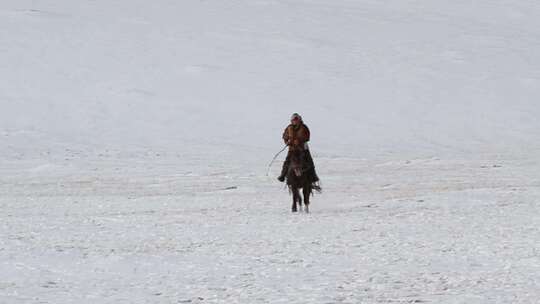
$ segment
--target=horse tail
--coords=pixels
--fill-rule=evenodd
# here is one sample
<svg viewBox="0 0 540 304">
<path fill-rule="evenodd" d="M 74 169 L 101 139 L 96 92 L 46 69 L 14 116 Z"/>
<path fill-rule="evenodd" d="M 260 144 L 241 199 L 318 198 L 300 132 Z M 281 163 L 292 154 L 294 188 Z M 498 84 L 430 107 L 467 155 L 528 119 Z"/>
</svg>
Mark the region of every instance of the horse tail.
<svg viewBox="0 0 540 304">
<path fill-rule="evenodd" d="M 311 192 L 312 194 L 314 189 L 317 193 L 322 193 L 322 188 L 319 183 L 320 182 L 312 182 L 311 187 L 312 191 Z"/>
</svg>

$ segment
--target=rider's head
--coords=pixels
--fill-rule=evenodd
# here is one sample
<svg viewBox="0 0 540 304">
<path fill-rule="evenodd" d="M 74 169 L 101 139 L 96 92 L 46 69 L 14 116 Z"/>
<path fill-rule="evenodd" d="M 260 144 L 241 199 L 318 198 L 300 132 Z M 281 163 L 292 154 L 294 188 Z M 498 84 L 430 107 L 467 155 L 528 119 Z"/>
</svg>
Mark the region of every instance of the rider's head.
<svg viewBox="0 0 540 304">
<path fill-rule="evenodd" d="M 297 125 L 301 123 L 302 122 L 302 118 L 298 113 L 294 113 L 291 117 L 291 122 L 293 125 Z"/>
</svg>

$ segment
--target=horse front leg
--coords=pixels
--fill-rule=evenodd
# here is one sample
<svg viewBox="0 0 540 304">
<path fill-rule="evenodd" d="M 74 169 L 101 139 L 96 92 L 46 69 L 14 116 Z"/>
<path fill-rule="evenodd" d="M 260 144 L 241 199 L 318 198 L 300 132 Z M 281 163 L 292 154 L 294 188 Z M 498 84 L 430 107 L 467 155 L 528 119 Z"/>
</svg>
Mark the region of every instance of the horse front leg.
<svg viewBox="0 0 540 304">
<path fill-rule="evenodd" d="M 293 198 L 292 209 L 291 207 L 292 212 L 297 212 L 297 202 L 300 194 L 299 193 L 298 188 L 294 187 L 292 189 Z"/>
<path fill-rule="evenodd" d="M 300 193 L 300 190 L 298 190 L 297 203 L 298 203 L 299 211 L 302 212 L 302 197 Z"/>
<path fill-rule="evenodd" d="M 304 203 L 305 207 L 304 208 L 306 213 L 310 213 L 309 212 L 310 196 L 312 191 L 311 186 L 307 186 L 303 188 Z"/>
</svg>

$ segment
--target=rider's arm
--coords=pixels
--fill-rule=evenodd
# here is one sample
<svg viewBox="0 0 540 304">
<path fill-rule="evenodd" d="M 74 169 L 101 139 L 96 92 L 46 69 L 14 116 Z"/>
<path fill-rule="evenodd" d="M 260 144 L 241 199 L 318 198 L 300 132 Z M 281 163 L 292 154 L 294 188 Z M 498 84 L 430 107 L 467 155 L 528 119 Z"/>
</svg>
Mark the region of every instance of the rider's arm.
<svg viewBox="0 0 540 304">
<path fill-rule="evenodd" d="M 306 135 L 305 142 L 309 142 L 310 140 L 310 131 L 308 127 L 306 126 L 308 125 L 304 125 L 306 131 Z"/>
<path fill-rule="evenodd" d="M 282 136 L 283 139 L 286 145 L 287 144 L 288 146 L 289 142 L 289 127 L 287 127 L 284 131 L 283 135 Z"/>
</svg>

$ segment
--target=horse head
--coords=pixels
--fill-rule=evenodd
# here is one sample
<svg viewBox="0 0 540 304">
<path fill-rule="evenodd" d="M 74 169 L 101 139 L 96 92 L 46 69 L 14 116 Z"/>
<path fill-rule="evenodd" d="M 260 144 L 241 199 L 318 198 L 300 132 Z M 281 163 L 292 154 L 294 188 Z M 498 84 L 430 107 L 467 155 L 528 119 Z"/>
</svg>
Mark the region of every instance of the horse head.
<svg viewBox="0 0 540 304">
<path fill-rule="evenodd" d="M 305 152 L 301 150 L 297 151 L 294 151 L 291 156 L 290 169 L 293 174 L 297 177 L 301 177 L 303 174 L 305 170 L 306 165 Z"/>
</svg>

